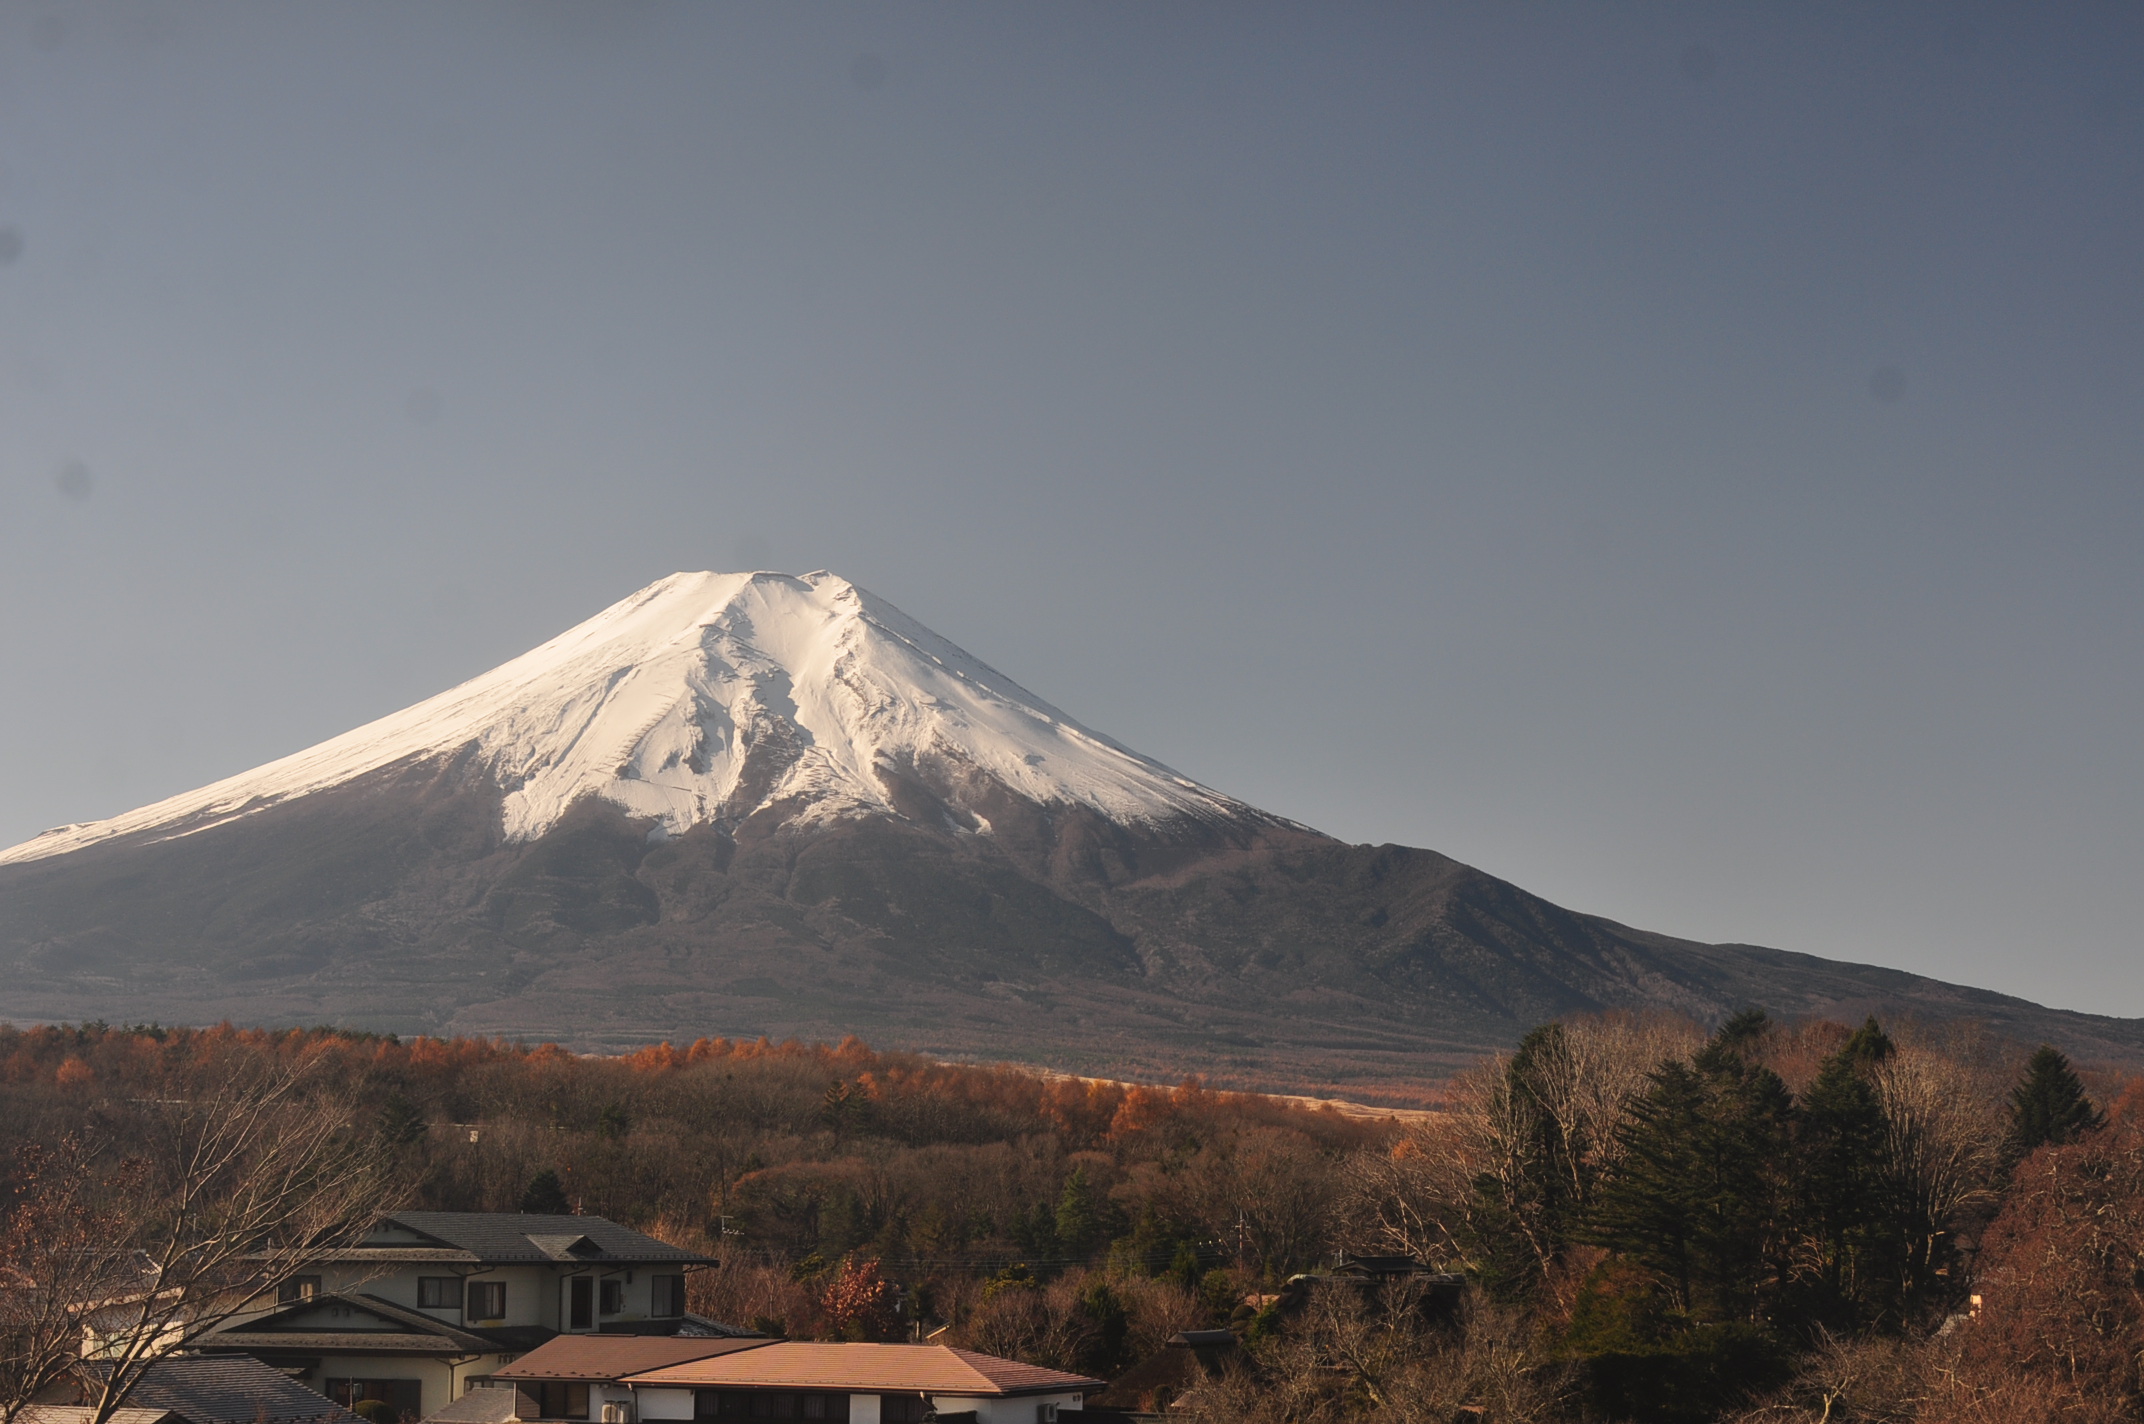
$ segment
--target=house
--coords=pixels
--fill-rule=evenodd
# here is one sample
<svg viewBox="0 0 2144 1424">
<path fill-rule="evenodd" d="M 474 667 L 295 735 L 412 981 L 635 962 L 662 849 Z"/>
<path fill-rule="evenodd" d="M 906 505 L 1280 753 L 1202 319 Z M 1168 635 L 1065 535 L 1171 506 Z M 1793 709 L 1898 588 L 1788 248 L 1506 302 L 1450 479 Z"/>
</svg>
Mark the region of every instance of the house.
<svg viewBox="0 0 2144 1424">
<path fill-rule="evenodd" d="M 358 1424 L 350 1412 L 270 1366 L 245 1356 L 209 1357 L 181 1355 L 152 1363 L 127 1395 L 113 1424 L 317 1424 Z M 108 1364 L 92 1360 L 64 1388 L 65 1400 L 33 1406 L 35 1424 L 77 1424 L 91 1415 Z"/>
<path fill-rule="evenodd" d="M 688 1363 L 773 1343 L 772 1336 L 724 1338 L 580 1336 L 565 1335 L 554 1339 L 494 1374 L 499 1388 L 488 1392 L 509 1397 L 513 1404 L 511 1417 L 518 1419 L 604 1420 L 607 1405 L 631 1415 L 634 1395 L 622 1380 L 644 1372 Z"/>
<path fill-rule="evenodd" d="M 1061 1414 L 1081 1410 L 1087 1395 L 1104 1387 L 1104 1381 L 936 1344 L 823 1343 L 778 1341 L 627 1376 L 622 1381 L 632 1392 L 632 1409 L 612 1424 L 652 1424 L 656 1421 L 807 1420 L 843 1424 L 918 1424 L 926 1418 L 982 1424 L 1053 1424 Z"/>
<path fill-rule="evenodd" d="M 423 1417 L 489 1381 L 496 1371 L 559 1334 L 692 1335 L 724 1336 L 736 1333 L 685 1312 L 685 1273 L 714 1261 L 594 1216 L 406 1212 L 386 1217 L 354 1245 L 323 1252 L 309 1271 L 285 1283 L 277 1300 L 233 1319 L 198 1340 L 202 1352 L 250 1354 L 344 1406 L 375 1398 L 410 1416 Z"/>
</svg>

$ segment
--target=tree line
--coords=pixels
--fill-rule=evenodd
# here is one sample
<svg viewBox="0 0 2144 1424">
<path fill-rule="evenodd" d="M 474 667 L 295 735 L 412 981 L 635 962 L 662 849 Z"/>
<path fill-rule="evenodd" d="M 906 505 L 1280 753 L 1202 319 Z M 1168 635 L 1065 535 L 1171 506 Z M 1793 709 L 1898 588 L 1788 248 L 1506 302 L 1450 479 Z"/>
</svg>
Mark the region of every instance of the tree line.
<svg viewBox="0 0 2144 1424">
<path fill-rule="evenodd" d="M 1183 1329 L 1232 1324 L 1247 1342 L 1238 1368 L 1173 1402 L 1185 1417 L 1310 1420 L 1439 1418 L 1709 1420 L 2138 1418 L 2144 1398 L 2144 1145 L 2125 1081 L 2083 1078 L 2056 1052 L 1915 1024 L 1777 1024 L 1751 1012 L 1710 1030 L 1671 1017 L 1589 1017 L 1548 1025 L 1444 1087 L 1439 1111 L 1413 1121 L 1363 1119 L 1252 1095 L 1098 1082 L 837 1045 L 708 1040 L 609 1057 L 492 1040 L 91 1025 L 0 1031 L 0 1183 L 8 1209 L 3 1268 L 15 1283 L 54 1280 L 90 1239 L 206 1262 L 205 1241 L 293 1241 L 389 1203 L 433 1209 L 587 1211 L 710 1251 L 723 1265 L 693 1276 L 693 1310 L 801 1338 L 937 1338 L 1109 1377 Z M 1343 1251 L 1405 1254 L 1466 1279 L 1459 1313 L 1424 1310 L 1418 1287 L 1281 1286 Z M 65 1291 L 0 1292 L 9 1361 L 29 1361 L 37 1311 L 66 1316 Z M 312 1214 L 280 1221 L 210 1209 L 250 1176 L 300 1183 L 275 1199 Z M 176 1145 L 240 1118 L 252 1124 L 205 1193 L 202 1158 Z M 165 1298 L 100 1280 L 103 1301 Z M 229 1259 L 189 1308 L 232 1285 Z M 36 1371 L 10 1363 L 4 1397 Z"/>
</svg>

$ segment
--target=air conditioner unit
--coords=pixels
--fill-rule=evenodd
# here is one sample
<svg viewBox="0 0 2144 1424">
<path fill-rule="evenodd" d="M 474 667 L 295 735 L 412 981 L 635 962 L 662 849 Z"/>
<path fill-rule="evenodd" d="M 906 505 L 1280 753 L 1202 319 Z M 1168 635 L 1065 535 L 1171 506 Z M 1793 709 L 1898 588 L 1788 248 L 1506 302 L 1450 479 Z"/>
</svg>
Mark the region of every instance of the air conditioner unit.
<svg viewBox="0 0 2144 1424">
<path fill-rule="evenodd" d="M 607 1402 L 602 1405 L 601 1414 L 601 1424 L 630 1424 L 629 1415 L 629 1406 L 623 1403 Z"/>
<path fill-rule="evenodd" d="M 1059 1417 L 1059 1405 L 1054 1402 L 1037 1403 L 1037 1424 L 1057 1424 Z"/>
</svg>

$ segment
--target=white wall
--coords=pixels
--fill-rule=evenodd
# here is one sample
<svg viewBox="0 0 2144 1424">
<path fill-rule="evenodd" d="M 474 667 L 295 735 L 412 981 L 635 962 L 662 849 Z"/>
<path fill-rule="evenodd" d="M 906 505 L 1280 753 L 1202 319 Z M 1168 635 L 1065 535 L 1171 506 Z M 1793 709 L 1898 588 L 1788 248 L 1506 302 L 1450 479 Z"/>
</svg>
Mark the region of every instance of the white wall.
<svg viewBox="0 0 2144 1424">
<path fill-rule="evenodd" d="M 640 1418 L 644 1420 L 691 1420 L 694 1415 L 694 1391 L 690 1389 L 672 1389 L 646 1387 L 635 1390 Z M 876 1424 L 875 1413 L 872 1424 Z"/>
<path fill-rule="evenodd" d="M 1081 1409 L 1082 1394 L 1066 1392 L 1057 1394 L 1026 1395 L 1002 1399 L 961 1400 L 957 1402 L 941 1399 L 938 1406 L 942 1409 L 960 1410 L 972 1402 L 976 1407 L 979 1424 L 1036 1424 L 1038 1405 L 1055 1403 L 1065 1415 Z"/>
</svg>

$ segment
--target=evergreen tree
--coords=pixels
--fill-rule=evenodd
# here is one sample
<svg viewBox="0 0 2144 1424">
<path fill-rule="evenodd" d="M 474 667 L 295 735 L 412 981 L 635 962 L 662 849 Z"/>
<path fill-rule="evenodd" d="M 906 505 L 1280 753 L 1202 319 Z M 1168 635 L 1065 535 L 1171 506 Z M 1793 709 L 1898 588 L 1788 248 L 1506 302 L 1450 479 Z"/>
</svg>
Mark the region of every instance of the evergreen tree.
<svg viewBox="0 0 2144 1424">
<path fill-rule="evenodd" d="M 1871 1015 L 1850 1037 L 1839 1052 L 1860 1067 L 1869 1068 L 1888 1060 L 1896 1050 L 1895 1045 L 1883 1031 L 1875 1018 Z"/>
<path fill-rule="evenodd" d="M 532 1178 L 522 1196 L 520 1210 L 525 1213 L 557 1215 L 571 1213 L 571 1204 L 558 1174 L 554 1169 L 545 1168 Z"/>
<path fill-rule="evenodd" d="M 597 1123 L 597 1130 L 600 1136 L 612 1141 L 623 1140 L 631 1133 L 631 1117 L 625 1106 L 618 1102 L 612 1102 L 605 1107 L 599 1115 Z"/>
<path fill-rule="evenodd" d="M 1102 1229 L 1102 1215 L 1085 1166 L 1077 1165 L 1066 1181 L 1056 1208 L 1054 1222 L 1056 1242 L 1070 1257 L 1083 1258 L 1091 1251 Z"/>
<path fill-rule="evenodd" d="M 1798 1106 L 1795 1199 L 1803 1248 L 1797 1252 L 1803 1314 L 1830 1329 L 1850 1329 L 1895 1312 L 1904 1272 L 1902 1238 L 1887 1188 L 1885 1116 L 1867 1070 L 1890 1053 L 1890 1043 L 1872 1019 L 1836 1053 L 1826 1059 Z"/>
<path fill-rule="evenodd" d="M 1127 1349 L 1131 1320 L 1130 1314 L 1123 1300 L 1105 1277 L 1098 1275 L 1091 1279 L 1079 1299 L 1079 1310 L 1093 1330 L 1093 1337 L 1081 1351 L 1080 1367 L 1105 1378 L 1121 1373 L 1131 1362 Z"/>
<path fill-rule="evenodd" d="M 1782 1080 L 1750 1057 L 1768 1027 L 1762 1013 L 1751 1011 L 1732 1018 L 1688 1063 L 1671 1059 L 1656 1069 L 1621 1135 L 1624 1153 L 1618 1173 L 1602 1186 L 1589 1233 L 1593 1240 L 1648 1270 L 1662 1283 L 1685 1322 L 1696 1324 L 1746 1322 L 1757 1318 L 1762 1300 L 1783 1272 L 1789 1207 L 1787 1172 L 1794 1112 Z"/>
<path fill-rule="evenodd" d="M 2011 1094 L 2011 1127 L 2006 1144 L 2006 1156 L 2013 1164 L 2044 1144 L 2063 1144 L 2105 1125 L 2105 1118 L 2086 1097 L 2082 1084 L 2064 1056 L 2051 1046 L 2042 1045 L 2029 1061 L 2023 1077 Z"/>
<path fill-rule="evenodd" d="M 1059 1243 L 1057 1237 L 1054 1212 L 1048 1201 L 1036 1201 L 1030 1209 L 1016 1209 L 1012 1221 L 1011 1238 L 1018 1249 L 1035 1261 L 1045 1264 L 1059 1259 Z"/>
<path fill-rule="evenodd" d="M 382 1106 L 379 1118 L 379 1132 L 382 1142 L 390 1148 L 407 1147 L 421 1140 L 426 1134 L 426 1121 L 421 1111 L 405 1096 L 398 1091 L 390 1094 Z"/>
</svg>

